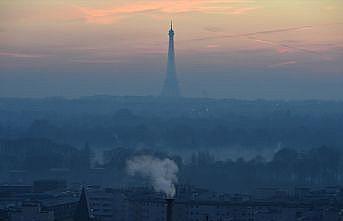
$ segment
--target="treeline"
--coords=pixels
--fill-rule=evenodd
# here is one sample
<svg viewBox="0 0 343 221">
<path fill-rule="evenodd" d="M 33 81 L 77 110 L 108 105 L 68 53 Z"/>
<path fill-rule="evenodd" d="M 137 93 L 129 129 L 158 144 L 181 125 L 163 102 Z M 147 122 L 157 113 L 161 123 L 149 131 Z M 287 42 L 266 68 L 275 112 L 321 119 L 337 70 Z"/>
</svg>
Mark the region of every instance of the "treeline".
<svg viewBox="0 0 343 221">
<path fill-rule="evenodd" d="M 0 138 L 21 138 L 25 137 L 44 138 L 77 146 L 84 145 L 84 141 L 89 141 L 93 147 L 106 147 L 121 146 L 133 148 L 142 147 L 164 149 L 196 149 L 230 148 L 234 146 L 253 148 L 274 148 L 279 144 L 284 147 L 309 148 L 325 145 L 336 147 L 343 146 L 343 102 L 325 101 L 270 101 L 258 100 L 252 101 L 234 100 L 198 99 L 193 98 L 173 99 L 168 100 L 158 97 L 126 97 L 95 96 L 76 99 L 53 98 L 39 99 L 30 99 L 0 98 Z"/>
<path fill-rule="evenodd" d="M 120 186 L 129 185 L 142 185 L 142 180 L 133 178 L 127 175 L 126 166 L 127 160 L 138 155 L 150 155 L 161 158 L 169 158 L 175 161 L 179 167 L 179 182 L 183 184 L 190 184 L 215 190 L 227 192 L 246 192 L 251 191 L 258 187 L 268 187 L 272 186 L 283 187 L 306 186 L 320 186 L 343 185 L 343 153 L 340 149 L 324 146 L 307 150 L 299 150 L 287 148 L 281 149 L 274 154 L 272 158 L 268 160 L 259 155 L 248 160 L 240 158 L 234 160 L 229 158 L 220 161 L 209 151 L 200 152 L 196 151 L 189 157 L 167 152 L 141 148 L 137 149 L 120 147 L 104 151 L 101 159 L 93 156 L 95 149 L 86 145 L 79 149 L 68 145 L 56 143 L 50 140 L 29 138 L 22 139 L 0 140 L 0 176 L 3 183 L 10 180 L 9 174 L 24 171 L 30 181 L 35 178 L 54 177 L 64 178 L 70 181 L 85 181 L 96 184 Z"/>
<path fill-rule="evenodd" d="M 277 145 L 301 148 L 315 147 L 320 145 L 343 146 L 343 115 L 336 114 L 308 115 L 299 115 L 290 111 L 279 110 L 267 114 L 249 115 L 228 112 L 217 116 L 195 116 L 191 115 L 170 117 L 153 115 L 135 114 L 125 108 L 108 115 L 74 115 L 66 117 L 57 116 L 38 119 L 25 126 L 7 127 L 0 124 L 0 137 L 6 138 L 10 137 L 14 138 L 27 137 L 50 139 L 54 141 L 67 143 L 78 146 L 83 145 L 86 140 L 96 147 L 106 147 L 121 146 L 133 148 L 140 147 L 164 149 L 165 148 L 193 150 L 201 149 L 228 148 L 235 146 L 247 147 L 248 149 L 277 147 Z"/>
<path fill-rule="evenodd" d="M 207 187 L 215 186 L 219 190 L 250 191 L 258 187 L 270 187 L 275 186 L 280 187 L 309 186 L 320 186 L 343 185 L 343 155 L 341 150 L 323 146 L 318 148 L 314 148 L 307 151 L 297 151 L 293 149 L 282 149 L 275 153 L 272 160 L 268 161 L 262 157 L 258 156 L 250 160 L 239 159 L 235 160 L 216 161 L 209 153 L 200 153 L 193 156 L 191 163 L 184 166 L 182 172 L 182 178 L 186 181 Z"/>
<path fill-rule="evenodd" d="M 125 170 L 126 160 L 136 155 L 147 154 L 162 158 L 168 157 L 174 160 L 179 166 L 180 170 L 179 177 L 179 181 L 184 184 L 190 184 L 226 192 L 248 192 L 260 187 L 279 187 L 312 186 L 310 187 L 320 186 L 343 185 L 343 152 L 339 149 L 322 146 L 305 151 L 298 151 L 294 149 L 285 148 L 276 152 L 271 160 L 267 160 L 260 156 L 247 160 L 241 158 L 234 160 L 230 159 L 222 160 L 217 160 L 216 157 L 209 152 L 196 152 L 189 159 L 185 159 L 178 155 L 168 156 L 166 153 L 149 150 L 135 150 L 123 148 L 118 148 L 106 153 L 107 158 L 102 166 L 108 169 L 115 170 L 114 174 L 121 174 L 115 179 L 119 182 L 126 183 Z"/>
<path fill-rule="evenodd" d="M 36 174 L 49 172 L 53 169 L 62 169 L 74 171 L 83 171 L 90 168 L 91 151 L 88 145 L 81 149 L 78 149 L 69 145 L 57 143 L 48 139 L 26 138 L 24 139 L 0 139 L 0 173 L 3 175 L 10 171 L 25 171 L 31 174 Z"/>
</svg>

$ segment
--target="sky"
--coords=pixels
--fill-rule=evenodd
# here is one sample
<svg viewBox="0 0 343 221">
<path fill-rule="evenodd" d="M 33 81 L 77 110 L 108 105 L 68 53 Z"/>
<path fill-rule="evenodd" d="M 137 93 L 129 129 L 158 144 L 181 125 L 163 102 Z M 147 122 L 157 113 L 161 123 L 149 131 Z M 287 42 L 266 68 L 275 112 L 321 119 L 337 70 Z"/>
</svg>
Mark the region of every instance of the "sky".
<svg viewBox="0 0 343 221">
<path fill-rule="evenodd" d="M 0 97 L 43 97 L 54 96 L 75 97 L 99 94 L 116 95 L 159 95 L 165 76 L 167 56 L 169 22 L 173 19 L 175 34 L 176 65 L 182 94 L 189 97 L 203 97 L 249 99 L 317 99 L 343 100 L 343 1 L 339 0 L 152 0 L 34 0 L 1 0 L 0 5 Z"/>
</svg>

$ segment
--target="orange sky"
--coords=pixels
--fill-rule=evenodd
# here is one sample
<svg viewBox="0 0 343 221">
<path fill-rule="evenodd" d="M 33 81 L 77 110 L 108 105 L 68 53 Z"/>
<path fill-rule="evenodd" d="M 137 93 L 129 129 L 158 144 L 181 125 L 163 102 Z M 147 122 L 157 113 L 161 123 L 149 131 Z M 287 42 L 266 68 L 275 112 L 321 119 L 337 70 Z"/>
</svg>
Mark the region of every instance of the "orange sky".
<svg viewBox="0 0 343 221">
<path fill-rule="evenodd" d="M 223 72 L 232 70 L 247 71 L 255 70 L 300 72 L 315 75 L 321 71 L 335 76 L 342 74 L 343 28 L 343 1 L 337 0 L 257 0 L 117 0 L 113 1 L 103 0 L 91 1 L 71 0 L 67 1 L 47 0 L 26 1 L 22 0 L 2 0 L 0 4 L 0 67 L 14 73 L 24 72 L 26 68 L 43 70 L 47 69 L 49 73 L 57 70 L 56 65 L 66 67 L 66 72 L 80 71 L 79 65 L 111 65 L 119 68 L 121 73 L 130 72 L 138 72 L 132 68 L 138 66 L 147 59 L 153 63 L 144 68 L 149 72 L 149 67 L 156 67 L 150 71 L 158 82 L 162 80 L 167 44 L 167 31 L 170 18 L 174 20 L 176 35 L 176 49 L 179 74 L 182 82 L 183 73 L 196 72 L 198 64 Z"/>
</svg>

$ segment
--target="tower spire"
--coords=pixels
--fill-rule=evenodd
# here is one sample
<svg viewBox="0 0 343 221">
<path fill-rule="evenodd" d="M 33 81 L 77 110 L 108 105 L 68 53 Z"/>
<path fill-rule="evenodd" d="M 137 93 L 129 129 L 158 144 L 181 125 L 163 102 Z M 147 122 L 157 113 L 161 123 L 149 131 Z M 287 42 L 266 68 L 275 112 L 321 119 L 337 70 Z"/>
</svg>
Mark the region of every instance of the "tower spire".
<svg viewBox="0 0 343 221">
<path fill-rule="evenodd" d="M 170 25 L 170 29 L 168 34 L 169 36 L 169 42 L 168 55 L 166 76 L 161 95 L 167 97 L 180 97 L 180 92 L 179 85 L 176 74 L 175 56 L 174 45 L 174 36 L 175 34 L 173 28 L 173 23 L 171 19 Z"/>
<path fill-rule="evenodd" d="M 83 185 L 81 192 L 79 201 L 75 211 L 74 217 L 74 221 L 89 221 L 91 220 L 90 217 L 89 209 L 88 198 L 87 196 L 85 187 Z"/>
</svg>

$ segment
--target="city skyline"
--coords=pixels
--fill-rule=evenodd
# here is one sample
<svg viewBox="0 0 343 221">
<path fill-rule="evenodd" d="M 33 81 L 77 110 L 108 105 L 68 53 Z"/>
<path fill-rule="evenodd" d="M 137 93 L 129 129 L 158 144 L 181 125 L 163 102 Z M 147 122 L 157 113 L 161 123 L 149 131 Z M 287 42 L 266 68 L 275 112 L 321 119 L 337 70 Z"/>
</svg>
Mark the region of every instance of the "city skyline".
<svg viewBox="0 0 343 221">
<path fill-rule="evenodd" d="M 343 0 L 1 0 L 0 5 L 0 221 L 131 221 L 154 220 L 165 221 L 300 221 L 343 221 Z"/>
<path fill-rule="evenodd" d="M 119 95 L 159 95 L 165 76 L 166 49 L 168 44 L 165 34 L 167 25 L 172 17 L 177 27 L 178 33 L 176 41 L 178 76 L 184 96 L 249 99 L 343 99 L 343 66 L 341 61 L 343 54 L 343 17 L 340 13 L 343 3 L 337 0 L 323 1 L 306 1 L 302 0 L 280 1 L 227 0 L 213 1 L 203 0 L 181 1 L 132 0 L 128 1 L 73 1 L 63 2 L 54 0 L 29 2 L 17 1 L 1 1 L 0 40 L 0 97 L 36 97 L 57 96 L 74 97 L 98 94 Z"/>
</svg>

